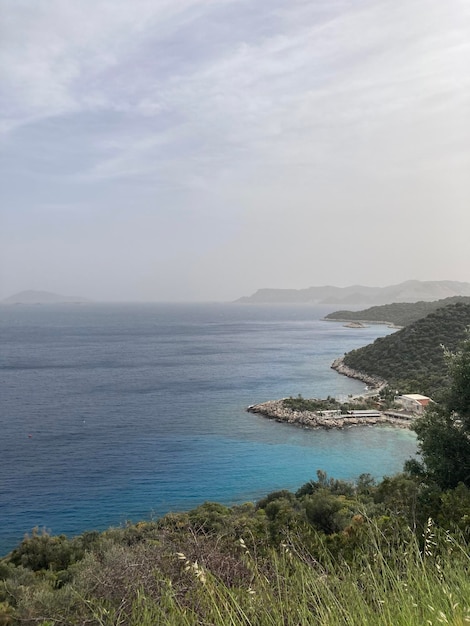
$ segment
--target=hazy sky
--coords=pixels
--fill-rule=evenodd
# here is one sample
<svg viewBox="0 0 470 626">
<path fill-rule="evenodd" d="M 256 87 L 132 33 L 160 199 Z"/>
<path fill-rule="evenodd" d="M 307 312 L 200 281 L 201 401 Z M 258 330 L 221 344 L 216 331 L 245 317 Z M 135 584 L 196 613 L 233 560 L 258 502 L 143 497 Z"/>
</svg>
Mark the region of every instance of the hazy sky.
<svg viewBox="0 0 470 626">
<path fill-rule="evenodd" d="M 470 281 L 470 1 L 461 0 L 0 0 L 1 179 L 0 258 L 0 299 L 22 289 L 39 289 L 99 299 L 132 300 L 231 300 L 261 287 L 297 288 L 327 284 L 386 285 L 409 279 Z"/>
</svg>

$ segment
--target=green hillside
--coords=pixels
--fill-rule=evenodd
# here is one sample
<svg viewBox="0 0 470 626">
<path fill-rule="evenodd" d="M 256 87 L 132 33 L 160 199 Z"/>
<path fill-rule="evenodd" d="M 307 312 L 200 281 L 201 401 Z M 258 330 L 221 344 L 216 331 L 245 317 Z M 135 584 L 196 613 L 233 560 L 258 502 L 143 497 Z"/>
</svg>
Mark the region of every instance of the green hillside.
<svg viewBox="0 0 470 626">
<path fill-rule="evenodd" d="M 370 475 L 362 475 L 355 484 L 329 478 L 321 471 L 295 493 L 284 490 L 269 494 L 255 505 L 250 503 L 230 508 L 216 503 L 207 503 L 187 513 L 172 513 L 157 521 L 144 521 L 100 533 L 92 531 L 71 539 L 34 531 L 10 555 L 0 561 L 0 625 L 16 626 L 349 626 L 371 624 L 375 626 L 403 626 L 445 623 L 462 626 L 470 622 L 469 534 L 470 490 L 462 484 L 453 490 L 442 491 L 408 475 L 386 478 L 377 485 Z"/>
<path fill-rule="evenodd" d="M 470 304 L 462 302 L 439 308 L 432 313 L 406 326 L 392 335 L 377 339 L 374 343 L 346 354 L 344 360 L 346 365 L 356 370 L 388 380 L 390 387 L 405 392 L 422 393 L 426 395 L 437 396 L 445 387 L 447 380 L 447 371 L 445 363 L 443 345 L 452 352 L 464 338 L 466 327 L 470 326 Z"/>
<path fill-rule="evenodd" d="M 457 296 L 430 302 L 426 301 L 421 301 L 414 303 L 403 302 L 371 307 L 360 311 L 341 310 L 333 312 L 325 316 L 325 319 L 336 321 L 355 321 L 378 322 L 386 322 L 401 327 L 406 326 L 428 315 L 438 309 L 459 302 L 470 304 L 470 297 Z"/>
</svg>

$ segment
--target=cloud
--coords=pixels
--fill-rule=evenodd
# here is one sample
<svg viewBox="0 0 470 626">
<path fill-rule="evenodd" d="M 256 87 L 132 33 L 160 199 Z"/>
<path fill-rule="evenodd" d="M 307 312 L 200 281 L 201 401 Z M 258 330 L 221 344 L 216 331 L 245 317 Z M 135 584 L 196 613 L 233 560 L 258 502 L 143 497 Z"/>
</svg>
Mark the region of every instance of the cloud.
<svg viewBox="0 0 470 626">
<path fill-rule="evenodd" d="M 172 245 L 182 256 L 186 247 L 193 270 L 202 277 L 207 268 L 219 267 L 225 249 L 227 271 L 235 277 L 240 263 L 236 251 L 246 242 L 254 249 L 267 231 L 277 247 L 286 235 L 301 231 L 302 246 L 283 265 L 270 250 L 257 256 L 258 280 L 268 280 L 270 268 L 284 281 L 306 279 L 307 268 L 328 250 L 325 242 L 309 250 L 308 237 L 320 219 L 329 238 L 335 235 L 346 247 L 359 219 L 370 226 L 357 235 L 362 241 L 373 235 L 378 212 L 398 238 L 404 220 L 434 242 L 445 211 L 456 218 L 469 193 L 470 143 L 470 8 L 463 0 L 383 0 L 354 3 L 349 0 L 291 1 L 277 0 L 133 0 L 35 0 L 1 0 L 5 33 L 1 45 L 0 82 L 3 144 L 9 156 L 4 169 L 5 199 L 17 228 L 31 211 L 46 214 L 50 206 L 63 216 L 80 213 L 91 231 L 105 233 L 115 208 L 137 241 L 139 232 L 150 233 L 172 260 L 170 246 L 164 245 L 182 219 L 180 244 Z M 151 235 L 135 244 L 135 267 L 161 257 L 151 250 Z M 73 241 L 73 223 L 64 217 L 62 239 Z M 104 243 L 119 257 L 118 236 Z M 366 272 L 367 258 L 359 259 L 355 271 Z M 425 216 L 429 206 L 439 217 Z M 99 242 L 92 243 L 98 257 Z"/>
<path fill-rule="evenodd" d="M 212 162 L 230 155 L 236 161 L 272 153 L 282 159 L 280 145 L 298 144 L 301 134 L 324 145 L 354 126 L 357 133 L 370 131 L 400 112 L 431 114 L 433 110 L 463 107 L 466 102 L 458 102 L 459 92 L 468 91 L 469 77 L 465 70 L 470 53 L 468 36 L 468 10 L 459 2 L 447 4 L 417 0 L 405 3 L 379 2 L 354 5 L 347 3 L 292 3 L 290 10 L 269 11 L 270 3 L 259 2 L 268 23 L 265 32 L 250 32 L 250 24 L 242 20 L 239 35 L 222 42 L 215 36 L 226 15 L 235 12 L 236 3 L 189 0 L 177 2 L 92 2 L 71 3 L 39 1 L 32 7 L 23 1 L 6 22 L 11 39 L 4 42 L 5 55 L 3 80 L 7 94 L 5 116 L 14 125 L 62 115 L 98 114 L 107 111 L 123 114 L 123 134 L 117 141 L 116 154 L 94 165 L 91 175 L 114 177 L 122 172 L 121 163 L 134 163 L 129 170 L 138 173 L 137 162 L 148 173 L 150 154 L 158 161 L 166 157 L 170 146 L 184 155 Z M 135 118 L 147 118 L 147 128 L 135 124 Z M 249 3 L 242 3 L 241 9 L 246 11 Z M 297 7 L 302 20 L 295 19 Z"/>
</svg>

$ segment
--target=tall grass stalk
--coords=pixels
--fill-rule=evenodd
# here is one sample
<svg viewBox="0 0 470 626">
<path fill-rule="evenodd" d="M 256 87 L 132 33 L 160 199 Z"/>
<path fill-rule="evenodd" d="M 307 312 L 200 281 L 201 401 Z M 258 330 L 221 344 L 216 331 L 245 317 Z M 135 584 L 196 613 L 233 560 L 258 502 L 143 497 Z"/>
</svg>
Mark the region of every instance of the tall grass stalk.
<svg viewBox="0 0 470 626">
<path fill-rule="evenodd" d="M 262 563 L 245 553 L 244 558 L 252 561 L 253 580 L 249 588 L 229 588 L 207 572 L 198 577 L 198 584 L 187 597 L 169 594 L 159 601 L 141 596 L 134 606 L 131 626 L 179 625 L 188 626 L 317 626 L 413 626 L 447 624 L 462 626 L 470 623 L 470 582 L 469 571 L 470 559 L 467 545 L 430 526 L 424 539 L 424 550 L 415 534 L 411 531 L 394 544 L 389 543 L 386 556 L 379 548 L 383 540 L 376 525 L 367 522 L 368 545 L 378 549 L 359 554 L 349 563 L 332 558 L 325 546 L 320 543 L 317 554 L 308 553 L 299 544 L 279 551 L 273 550 Z"/>
</svg>

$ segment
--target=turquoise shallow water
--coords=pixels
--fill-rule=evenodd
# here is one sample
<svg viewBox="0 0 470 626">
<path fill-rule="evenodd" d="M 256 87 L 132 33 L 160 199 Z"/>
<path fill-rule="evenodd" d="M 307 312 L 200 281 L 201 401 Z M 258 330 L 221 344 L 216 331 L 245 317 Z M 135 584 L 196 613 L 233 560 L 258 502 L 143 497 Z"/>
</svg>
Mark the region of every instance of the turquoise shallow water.
<svg viewBox="0 0 470 626">
<path fill-rule="evenodd" d="M 245 412 L 246 405 L 298 393 L 306 397 L 345 396 L 362 392 L 363 384 L 338 375 L 329 366 L 336 356 L 391 332 L 384 325 L 352 330 L 320 318 L 332 308 L 243 306 L 234 304 L 156 305 L 110 305 L 10 307 L 0 308 L 0 376 L 2 381 L 0 459 L 0 555 L 13 547 L 32 526 L 47 527 L 51 532 L 71 534 L 194 506 L 210 499 L 232 504 L 260 497 L 271 490 L 283 488 L 296 489 L 322 469 L 332 476 L 352 479 L 366 471 L 377 477 L 396 472 L 415 451 L 415 435 L 399 429 L 362 427 L 336 431 L 309 431 L 277 423 Z"/>
</svg>

